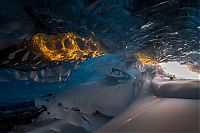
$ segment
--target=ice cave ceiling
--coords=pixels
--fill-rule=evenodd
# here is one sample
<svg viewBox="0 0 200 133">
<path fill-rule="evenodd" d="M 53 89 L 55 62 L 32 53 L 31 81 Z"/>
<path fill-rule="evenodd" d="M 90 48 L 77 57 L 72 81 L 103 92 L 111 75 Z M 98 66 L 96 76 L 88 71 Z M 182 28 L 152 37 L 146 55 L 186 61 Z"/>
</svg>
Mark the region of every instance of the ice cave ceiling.
<svg viewBox="0 0 200 133">
<path fill-rule="evenodd" d="M 0 1 L 1 8 L 0 11 L 0 69 L 9 68 L 7 72 L 1 72 L 9 74 L 15 72 L 11 79 L 1 75 L 1 81 L 9 81 L 13 78 L 23 80 L 32 79 L 37 82 L 41 77 L 46 77 L 44 81 L 60 81 L 63 75 L 67 75 L 82 62 L 89 58 L 102 55 L 106 53 L 113 53 L 121 51 L 132 51 L 135 56 L 144 64 L 153 64 L 170 61 L 178 61 L 189 66 L 191 70 L 198 72 L 199 68 L 199 64 L 200 36 L 199 32 L 200 28 L 200 0 L 189 0 L 136 0 L 67 0 L 42 0 L 38 1 L 8 0 L 6 1 Z M 63 62 L 67 62 L 69 69 L 65 69 L 60 66 Z M 60 67 L 54 74 L 45 68 L 53 70 L 55 66 Z M 52 75 L 58 78 L 52 80 Z"/>
<path fill-rule="evenodd" d="M 8 48 L 10 53 L 14 52 L 14 54 L 20 53 L 21 57 L 16 60 L 24 59 L 24 60 L 30 56 L 29 60 L 34 56 L 29 55 L 32 50 L 19 50 L 20 48 L 31 49 L 30 47 L 23 44 L 25 39 L 33 37 L 34 38 L 39 37 L 40 41 L 35 47 L 39 46 L 40 51 L 46 57 L 51 60 L 62 60 L 68 58 L 67 60 L 73 59 L 77 59 L 77 53 L 82 53 L 81 57 L 89 54 L 93 56 L 102 54 L 102 48 L 107 52 L 118 51 L 121 49 L 128 49 L 138 51 L 138 50 L 147 52 L 148 56 L 156 60 L 161 61 L 173 60 L 175 58 L 181 58 L 187 56 L 187 61 L 192 62 L 191 56 L 188 51 L 192 52 L 199 48 L 199 27 L 200 23 L 199 16 L 199 1 L 197 0 L 192 1 L 186 0 L 150 0 L 152 1 L 144 0 L 140 1 L 132 0 L 81 0 L 75 1 L 71 0 L 67 1 L 59 0 L 55 1 L 49 0 L 34 1 L 12 0 L 1 2 L 2 7 L 0 12 L 1 20 L 1 41 L 1 66 L 10 66 L 5 64 L 10 64 L 14 67 L 21 63 L 12 60 L 12 54 L 9 58 L 8 52 L 4 52 L 3 48 Z M 64 44 L 61 36 L 70 35 L 70 31 L 76 33 L 79 39 L 77 43 L 79 46 L 87 42 L 81 42 L 86 36 L 91 37 L 99 46 L 94 46 L 98 49 L 101 45 L 101 49 L 90 53 L 91 49 L 85 52 L 79 52 L 76 50 L 72 50 L 70 55 L 62 55 L 58 51 L 63 51 L 63 46 Z M 41 43 L 48 40 L 48 45 L 46 41 L 45 47 L 42 47 Z M 57 53 L 56 50 L 51 51 L 53 45 L 56 45 Z M 51 36 L 47 36 L 39 33 L 44 33 Z M 37 65 L 41 63 L 32 61 Z M 151 54 L 152 49 L 156 53 Z M 84 57 L 79 60 L 85 60 Z M 94 37 L 89 34 L 93 33 Z M 88 39 L 87 43 L 91 43 Z M 71 44 L 75 42 L 72 40 Z M 9 47 L 10 45 L 14 48 Z"/>
</svg>

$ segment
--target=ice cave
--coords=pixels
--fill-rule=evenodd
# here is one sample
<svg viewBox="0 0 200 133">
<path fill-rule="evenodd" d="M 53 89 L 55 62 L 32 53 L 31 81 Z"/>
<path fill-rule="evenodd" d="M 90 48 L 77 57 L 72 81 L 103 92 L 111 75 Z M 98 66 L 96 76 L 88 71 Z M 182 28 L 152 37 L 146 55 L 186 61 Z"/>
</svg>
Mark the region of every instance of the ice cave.
<svg viewBox="0 0 200 133">
<path fill-rule="evenodd" d="M 0 0 L 0 133 L 118 133 L 196 133 L 200 132 L 200 10 L 200 0 Z"/>
</svg>

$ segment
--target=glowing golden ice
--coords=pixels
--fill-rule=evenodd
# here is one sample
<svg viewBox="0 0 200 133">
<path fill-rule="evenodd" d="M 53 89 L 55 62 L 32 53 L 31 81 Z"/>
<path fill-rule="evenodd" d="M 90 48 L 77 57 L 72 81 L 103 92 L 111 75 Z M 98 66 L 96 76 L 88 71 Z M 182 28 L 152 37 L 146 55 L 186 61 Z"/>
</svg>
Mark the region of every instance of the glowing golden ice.
<svg viewBox="0 0 200 133">
<path fill-rule="evenodd" d="M 144 65 L 153 65 L 158 64 L 158 61 L 155 60 L 151 58 L 146 54 L 141 52 L 137 52 L 135 55 L 138 60 Z"/>
<path fill-rule="evenodd" d="M 31 39 L 33 45 L 35 49 L 36 49 L 47 59 L 51 61 L 63 61 L 78 60 L 83 61 L 87 59 L 89 57 L 93 57 L 102 55 L 104 52 L 104 51 L 97 41 L 94 40 L 94 36 L 89 36 L 85 38 L 83 38 L 76 34 L 72 32 L 68 32 L 70 33 L 64 33 L 52 35 L 47 35 L 43 33 L 39 33 L 34 35 L 33 36 Z"/>
</svg>

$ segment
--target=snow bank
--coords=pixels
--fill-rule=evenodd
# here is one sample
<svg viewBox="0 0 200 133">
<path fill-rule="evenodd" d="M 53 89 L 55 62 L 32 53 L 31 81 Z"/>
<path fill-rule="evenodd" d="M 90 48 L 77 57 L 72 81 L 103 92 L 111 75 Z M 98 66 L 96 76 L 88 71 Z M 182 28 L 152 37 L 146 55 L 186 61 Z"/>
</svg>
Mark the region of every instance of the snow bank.
<svg viewBox="0 0 200 133">
<path fill-rule="evenodd" d="M 184 98 L 195 99 L 199 99 L 200 97 L 200 93 L 199 95 L 200 89 L 200 80 L 175 80 L 165 79 L 161 77 L 156 77 L 152 80 L 151 87 L 156 95 L 160 97 L 175 98 Z"/>
<path fill-rule="evenodd" d="M 69 89 L 65 92 L 61 94 L 47 104 L 47 111 L 42 114 L 39 119 L 50 119 L 52 118 L 61 119 L 65 122 L 77 126 L 82 127 L 89 131 L 94 130 L 94 126 L 95 122 L 90 122 L 96 118 L 94 114 L 102 114 L 108 116 L 115 116 L 122 112 L 126 107 L 132 103 L 134 99 L 137 95 L 142 86 L 143 80 L 140 71 L 140 65 L 138 61 L 132 56 L 125 54 L 109 54 L 101 57 L 95 58 L 87 61 L 83 63 L 77 71 L 73 73 L 71 78 L 68 83 L 73 85 L 73 89 Z"/>
</svg>

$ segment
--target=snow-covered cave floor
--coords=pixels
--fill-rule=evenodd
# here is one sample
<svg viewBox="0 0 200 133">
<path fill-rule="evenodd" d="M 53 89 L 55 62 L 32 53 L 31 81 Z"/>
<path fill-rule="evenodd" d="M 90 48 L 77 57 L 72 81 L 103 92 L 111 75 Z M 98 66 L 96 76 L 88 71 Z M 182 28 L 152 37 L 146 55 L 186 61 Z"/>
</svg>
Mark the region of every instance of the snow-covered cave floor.
<svg viewBox="0 0 200 133">
<path fill-rule="evenodd" d="M 45 132 L 64 132 L 68 131 L 75 132 L 92 132 L 97 130 L 97 132 L 102 131 L 112 130 L 116 123 L 115 122 L 117 118 L 117 124 L 127 121 L 132 120 L 132 114 L 137 113 L 138 109 L 145 108 L 151 108 L 149 106 L 153 100 L 151 99 L 158 99 L 154 101 L 156 102 L 161 99 L 153 95 L 149 87 L 152 79 L 151 74 L 156 70 L 154 69 L 148 69 L 148 72 L 144 72 L 141 67 L 139 62 L 131 57 L 124 54 L 109 54 L 97 58 L 91 59 L 81 64 L 79 69 L 72 74 L 68 82 L 65 86 L 66 87 L 70 84 L 73 89 L 69 89 L 65 92 L 57 96 L 49 102 L 45 103 L 48 110 L 44 112 L 31 124 L 16 128 L 16 131 Z M 162 86 L 162 80 L 163 80 L 163 84 L 173 82 L 168 79 L 156 79 L 155 78 L 154 82 L 155 84 L 157 80 Z M 199 81 L 195 81 L 197 91 Z M 185 84 L 187 84 L 189 88 L 195 86 L 191 86 L 190 82 Z M 145 107 L 136 107 L 141 106 L 145 103 Z M 176 81 L 178 84 L 184 81 Z M 175 99 L 171 99 L 171 101 L 178 101 Z M 171 85 L 172 88 L 178 85 Z M 131 65 L 127 65 L 134 61 Z M 185 104 L 183 101 L 183 107 Z M 130 113 L 129 110 L 133 110 Z M 104 127 L 101 129 L 102 125 Z"/>
</svg>

